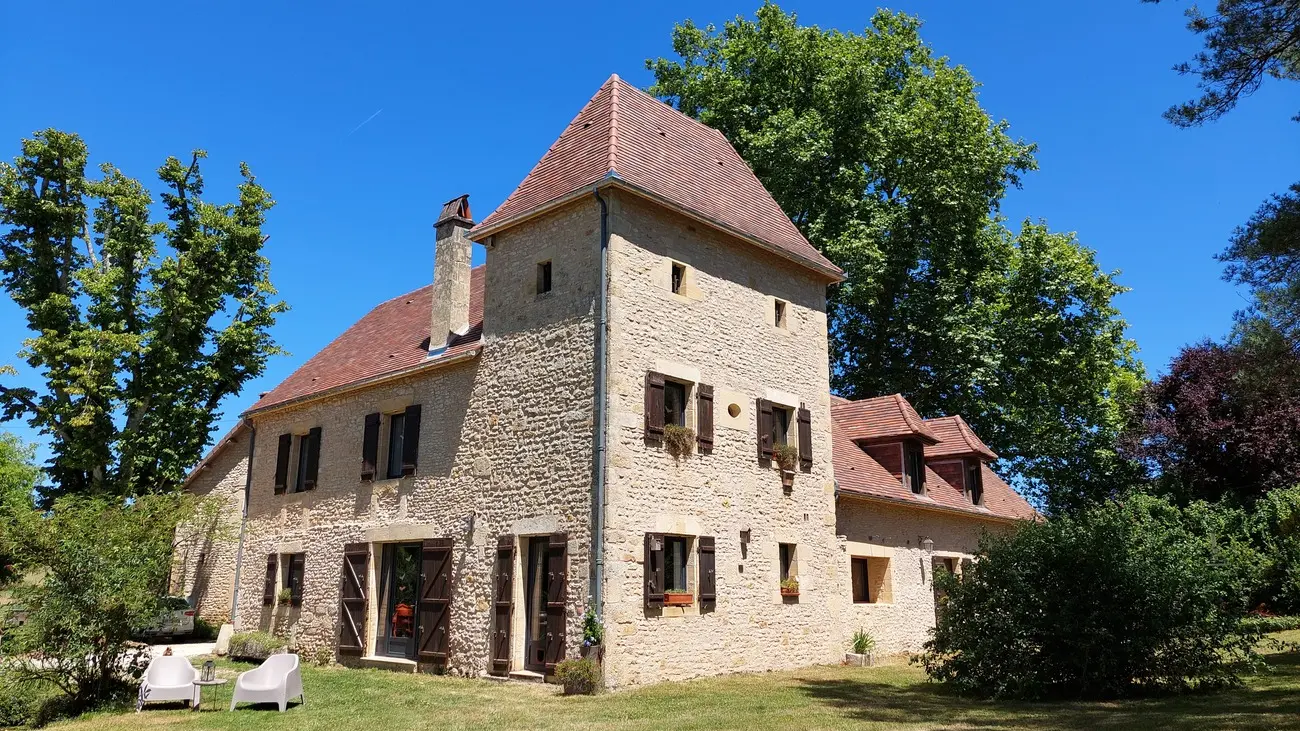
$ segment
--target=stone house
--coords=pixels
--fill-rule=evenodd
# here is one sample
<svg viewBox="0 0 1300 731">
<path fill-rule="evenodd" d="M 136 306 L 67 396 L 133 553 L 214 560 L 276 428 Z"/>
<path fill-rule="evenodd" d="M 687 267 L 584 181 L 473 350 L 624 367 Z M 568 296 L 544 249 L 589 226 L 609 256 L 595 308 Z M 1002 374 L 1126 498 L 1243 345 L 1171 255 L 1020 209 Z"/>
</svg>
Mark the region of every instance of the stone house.
<svg viewBox="0 0 1300 731">
<path fill-rule="evenodd" d="M 941 565 L 958 571 L 983 530 L 999 530 L 1035 512 L 987 466 L 995 457 L 959 417 L 924 420 L 899 396 L 851 402 L 830 395 L 825 291 L 843 275 L 801 235 L 723 136 L 611 76 L 498 210 L 475 225 L 466 195 L 445 203 L 436 221 L 433 284 L 381 303 L 254 404 L 192 474 L 187 488 L 223 499 L 240 538 L 178 551 L 176 581 L 208 618 L 284 634 L 305 654 L 327 653 L 344 663 L 540 678 L 582 650 L 584 613 L 592 611 L 604 624 L 606 683 L 614 687 L 737 671 L 755 671 L 839 661 L 854 630 L 868 629 L 886 653 L 918 648 L 934 621 L 933 571 Z M 470 268 L 472 244 L 486 248 L 486 265 Z"/>
</svg>

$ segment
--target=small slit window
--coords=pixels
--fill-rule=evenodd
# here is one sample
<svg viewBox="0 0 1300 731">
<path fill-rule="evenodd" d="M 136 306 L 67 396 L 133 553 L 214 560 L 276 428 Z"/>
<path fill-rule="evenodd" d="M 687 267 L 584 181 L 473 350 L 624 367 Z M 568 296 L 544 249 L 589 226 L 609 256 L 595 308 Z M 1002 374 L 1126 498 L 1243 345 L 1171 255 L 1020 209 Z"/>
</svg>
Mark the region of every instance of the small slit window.
<svg viewBox="0 0 1300 731">
<path fill-rule="evenodd" d="M 779 543 L 780 578 L 782 582 L 797 578 L 797 568 L 795 560 L 795 544 L 785 543 Z"/>
<path fill-rule="evenodd" d="M 686 273 L 686 269 L 685 265 L 673 262 L 671 266 L 671 291 L 675 294 L 682 294 L 683 285 Z"/>
<path fill-rule="evenodd" d="M 536 294 L 544 294 L 550 292 L 552 288 L 552 262 L 548 260 L 537 265 L 536 290 Z"/>
<path fill-rule="evenodd" d="M 787 329 L 787 303 L 779 299 L 774 299 L 774 325 L 779 328 Z"/>
</svg>

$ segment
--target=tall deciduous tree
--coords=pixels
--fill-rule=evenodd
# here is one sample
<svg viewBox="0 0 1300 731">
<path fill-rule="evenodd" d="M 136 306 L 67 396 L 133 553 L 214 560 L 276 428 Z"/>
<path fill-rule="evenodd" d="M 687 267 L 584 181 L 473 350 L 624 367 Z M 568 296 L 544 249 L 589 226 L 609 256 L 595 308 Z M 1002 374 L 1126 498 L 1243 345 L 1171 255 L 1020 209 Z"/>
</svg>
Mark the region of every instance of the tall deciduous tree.
<svg viewBox="0 0 1300 731">
<path fill-rule="evenodd" d="M 61 494 L 132 495 L 175 490 L 206 444 L 220 401 L 262 372 L 269 356 L 279 351 L 267 331 L 286 306 L 275 299 L 267 261 L 262 255 L 264 218 L 274 202 L 244 165 L 236 203 L 214 203 L 205 199 L 199 164 L 206 154 L 197 150 L 187 162 L 169 157 L 157 171 L 161 186 L 159 206 L 142 183 L 105 162 L 100 179 L 86 177 L 87 147 L 78 136 L 49 128 L 22 142 L 22 151 L 12 164 L 0 164 L 0 275 L 5 289 L 26 314 L 32 334 L 20 356 L 44 379 L 41 389 L 0 384 L 0 404 L 5 418 L 23 418 L 50 437 L 53 456 L 47 471 L 53 483 L 46 500 Z M 165 222 L 150 219 L 156 207 L 165 215 Z"/>
<path fill-rule="evenodd" d="M 1184 348 L 1172 362 L 1168 374 L 1148 386 L 1131 432 L 1125 440 L 1128 449 L 1150 466 L 1157 488 L 1182 500 L 1230 501 L 1248 505 L 1270 490 L 1300 483 L 1300 358 L 1278 331 L 1259 321 L 1253 321 L 1226 344 L 1207 342 Z"/>
<path fill-rule="evenodd" d="M 32 508 L 33 494 L 40 472 L 35 463 L 33 446 L 24 443 L 13 433 L 0 433 L 0 589 L 11 583 L 19 576 L 21 571 L 18 553 L 18 540 L 19 524 L 16 518 Z"/>
<path fill-rule="evenodd" d="M 834 386 L 843 394 L 856 398 L 902 391 L 924 414 L 962 413 L 1030 486 L 1050 486 L 1049 504 L 1062 508 L 1083 490 L 1106 492 L 1120 467 L 1112 442 L 1142 377 L 1112 298 L 1123 290 L 1072 235 L 1053 233 L 1042 223 L 1026 222 L 1013 234 L 997 216 L 1001 199 L 1035 165 L 1033 146 L 1008 136 L 1008 123 L 993 121 L 977 103 L 977 84 L 966 70 L 935 54 L 921 39 L 919 20 L 881 10 L 861 35 L 805 26 L 773 4 L 764 4 L 753 21 L 740 17 L 718 29 L 686 21 L 674 28 L 673 45 L 680 59 L 647 61 L 657 80 L 651 91 L 725 134 L 809 240 L 846 271 L 848 280 L 833 292 L 830 304 Z"/>
</svg>

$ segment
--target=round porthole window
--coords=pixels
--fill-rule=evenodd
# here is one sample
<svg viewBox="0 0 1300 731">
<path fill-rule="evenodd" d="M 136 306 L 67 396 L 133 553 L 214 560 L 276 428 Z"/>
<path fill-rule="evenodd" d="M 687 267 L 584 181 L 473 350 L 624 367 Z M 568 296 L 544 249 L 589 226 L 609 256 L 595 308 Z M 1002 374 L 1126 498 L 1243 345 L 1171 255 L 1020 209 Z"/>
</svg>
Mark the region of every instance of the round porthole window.
<svg viewBox="0 0 1300 731">
<path fill-rule="evenodd" d="M 741 412 L 741 408 L 739 404 L 733 403 L 729 405 L 727 410 L 729 415 L 733 418 L 738 417 Z"/>
</svg>

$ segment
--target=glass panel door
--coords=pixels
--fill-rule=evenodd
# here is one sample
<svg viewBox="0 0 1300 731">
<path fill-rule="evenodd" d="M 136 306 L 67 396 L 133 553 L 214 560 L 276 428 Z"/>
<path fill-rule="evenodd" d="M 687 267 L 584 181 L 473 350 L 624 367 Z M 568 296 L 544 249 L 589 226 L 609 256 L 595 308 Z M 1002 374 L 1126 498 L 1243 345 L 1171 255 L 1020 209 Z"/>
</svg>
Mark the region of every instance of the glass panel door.
<svg viewBox="0 0 1300 731">
<path fill-rule="evenodd" d="M 526 620 L 525 635 L 525 669 L 540 672 L 544 670 L 547 593 L 549 586 L 549 577 L 547 569 L 548 537 L 530 538 L 528 543 L 527 566 L 527 582 L 525 586 L 525 616 Z"/>
<path fill-rule="evenodd" d="M 391 544 L 386 547 L 384 572 L 385 598 L 384 610 L 381 616 L 383 624 L 380 628 L 380 648 L 383 654 L 391 657 L 414 658 L 416 646 L 416 613 L 420 580 L 421 543 L 407 544 Z"/>
</svg>

